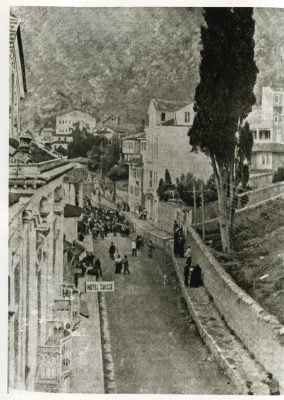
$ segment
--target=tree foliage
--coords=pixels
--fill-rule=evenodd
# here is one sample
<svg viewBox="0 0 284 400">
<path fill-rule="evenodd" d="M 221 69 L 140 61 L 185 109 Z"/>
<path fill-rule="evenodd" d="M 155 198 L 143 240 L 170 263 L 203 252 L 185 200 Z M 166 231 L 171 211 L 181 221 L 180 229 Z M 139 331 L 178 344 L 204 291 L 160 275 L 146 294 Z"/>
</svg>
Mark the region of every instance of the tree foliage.
<svg viewBox="0 0 284 400">
<path fill-rule="evenodd" d="M 254 31 L 253 8 L 204 8 L 204 15 L 206 26 L 201 28 L 201 34 L 203 49 L 201 50 L 200 81 L 196 89 L 194 106 L 195 116 L 193 125 L 189 132 L 190 143 L 195 150 L 199 149 L 210 157 L 212 163 L 218 195 L 220 214 L 220 228 L 223 247 L 223 251 L 229 251 L 231 246 L 234 209 L 234 201 L 237 187 L 240 181 L 246 181 L 242 173 L 247 174 L 248 170 L 244 168 L 245 162 L 251 153 L 253 141 L 248 125 L 244 125 L 244 121 L 256 100 L 253 91 L 258 70 L 254 58 Z"/>
<path fill-rule="evenodd" d="M 273 183 L 275 183 L 279 182 L 284 181 L 284 167 L 279 167 L 275 173 L 274 172 L 273 179 Z"/>
<path fill-rule="evenodd" d="M 66 149 L 61 145 L 56 149 L 56 151 L 64 156 L 67 156 L 68 153 Z"/>
</svg>

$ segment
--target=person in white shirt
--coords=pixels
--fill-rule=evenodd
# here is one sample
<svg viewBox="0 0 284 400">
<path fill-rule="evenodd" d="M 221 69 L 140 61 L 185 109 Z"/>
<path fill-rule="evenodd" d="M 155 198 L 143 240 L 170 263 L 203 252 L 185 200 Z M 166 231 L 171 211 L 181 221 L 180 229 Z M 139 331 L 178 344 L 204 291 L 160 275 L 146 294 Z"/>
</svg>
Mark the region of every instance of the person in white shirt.
<svg viewBox="0 0 284 400">
<path fill-rule="evenodd" d="M 132 250 L 132 256 L 135 256 L 133 257 L 137 256 L 137 249 L 136 240 L 134 239 L 133 238 L 131 246 Z"/>
<path fill-rule="evenodd" d="M 187 263 L 190 267 L 191 265 L 192 254 L 190 245 L 188 245 L 185 255 L 186 259 L 186 265 Z"/>
</svg>

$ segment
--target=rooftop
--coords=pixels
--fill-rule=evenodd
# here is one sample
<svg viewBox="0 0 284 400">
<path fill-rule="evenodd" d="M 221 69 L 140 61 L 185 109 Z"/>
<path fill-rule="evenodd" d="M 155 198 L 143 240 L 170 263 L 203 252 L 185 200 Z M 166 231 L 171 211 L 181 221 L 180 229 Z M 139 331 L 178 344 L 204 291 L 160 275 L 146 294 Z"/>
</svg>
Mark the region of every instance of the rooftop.
<svg viewBox="0 0 284 400">
<path fill-rule="evenodd" d="M 162 111 L 175 112 L 182 108 L 191 103 L 189 100 L 179 100 L 161 99 L 152 99 L 151 102 L 154 106 L 157 111 Z"/>
<path fill-rule="evenodd" d="M 74 110 L 76 111 L 73 111 L 59 115 L 57 118 L 63 117 L 67 117 L 82 118 L 90 118 L 95 119 L 94 117 L 87 113 L 82 112 L 78 110 Z"/>
</svg>

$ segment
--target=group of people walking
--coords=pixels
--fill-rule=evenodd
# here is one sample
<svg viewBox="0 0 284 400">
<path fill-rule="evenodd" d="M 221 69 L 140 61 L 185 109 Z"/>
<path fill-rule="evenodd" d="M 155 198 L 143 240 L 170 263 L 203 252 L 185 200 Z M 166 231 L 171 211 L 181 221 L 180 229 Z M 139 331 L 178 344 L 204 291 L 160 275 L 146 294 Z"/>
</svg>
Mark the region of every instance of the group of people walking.
<svg viewBox="0 0 284 400">
<path fill-rule="evenodd" d="M 201 267 L 197 264 L 192 266 L 192 254 L 190 244 L 185 251 L 185 237 L 182 228 L 178 225 L 177 221 L 174 221 L 174 253 L 175 257 L 186 258 L 186 262 L 184 268 L 184 282 L 185 286 L 195 287 L 196 288 L 203 285 L 202 272 Z"/>
<path fill-rule="evenodd" d="M 85 196 L 84 201 L 84 206 L 83 210 L 82 217 L 78 224 L 78 237 L 80 241 L 83 241 L 85 236 L 90 233 L 95 241 L 99 236 L 102 240 L 111 233 L 114 237 L 118 233 L 122 236 L 128 237 L 130 233 L 130 227 L 129 222 L 126 217 L 121 211 L 117 210 L 109 209 L 105 207 L 101 207 L 93 206 L 89 198 Z"/>
</svg>

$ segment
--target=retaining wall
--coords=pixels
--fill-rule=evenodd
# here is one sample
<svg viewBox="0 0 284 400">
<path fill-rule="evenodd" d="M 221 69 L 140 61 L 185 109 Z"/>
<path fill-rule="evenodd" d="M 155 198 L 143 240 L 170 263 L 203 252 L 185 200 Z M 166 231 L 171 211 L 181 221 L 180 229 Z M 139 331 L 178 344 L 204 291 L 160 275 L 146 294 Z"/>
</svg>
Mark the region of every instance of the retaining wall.
<svg viewBox="0 0 284 400">
<path fill-rule="evenodd" d="M 204 284 L 212 297 L 216 306 L 221 314 L 225 319 L 228 325 L 242 341 L 247 348 L 255 357 L 257 361 L 261 364 L 277 378 L 283 392 L 284 388 L 284 328 L 276 318 L 268 313 L 256 302 L 239 287 L 226 272 L 210 252 L 208 248 L 204 244 L 197 233 L 190 227 L 188 227 L 188 238 L 191 245 L 194 262 L 201 265 L 204 275 Z"/>
</svg>

